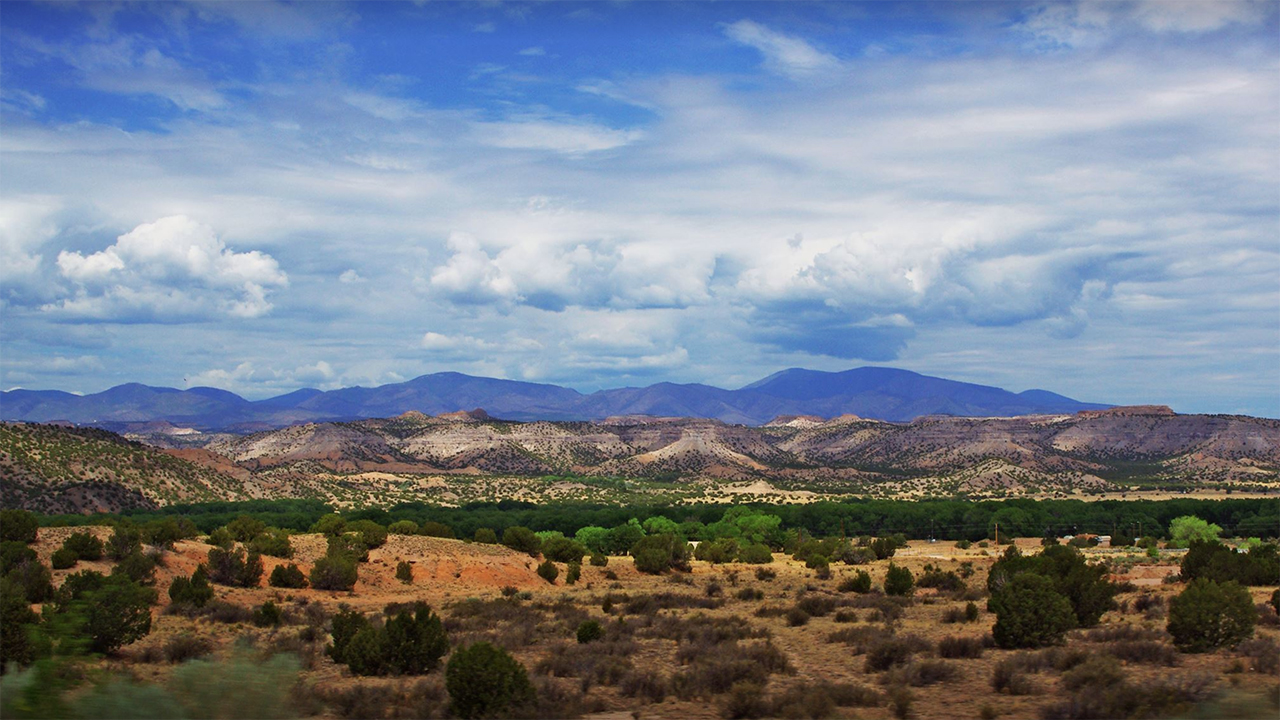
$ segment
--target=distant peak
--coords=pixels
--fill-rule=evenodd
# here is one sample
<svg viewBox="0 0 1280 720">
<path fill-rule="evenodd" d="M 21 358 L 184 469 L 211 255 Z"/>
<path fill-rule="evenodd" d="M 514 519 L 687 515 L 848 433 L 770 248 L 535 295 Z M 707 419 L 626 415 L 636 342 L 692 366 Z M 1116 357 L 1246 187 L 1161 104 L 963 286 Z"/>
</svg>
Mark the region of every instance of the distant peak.
<svg viewBox="0 0 1280 720">
<path fill-rule="evenodd" d="M 466 422 L 480 422 L 494 420 L 483 408 L 477 408 L 470 411 L 459 411 L 443 413 L 436 416 L 441 419 L 452 420 Z"/>
</svg>

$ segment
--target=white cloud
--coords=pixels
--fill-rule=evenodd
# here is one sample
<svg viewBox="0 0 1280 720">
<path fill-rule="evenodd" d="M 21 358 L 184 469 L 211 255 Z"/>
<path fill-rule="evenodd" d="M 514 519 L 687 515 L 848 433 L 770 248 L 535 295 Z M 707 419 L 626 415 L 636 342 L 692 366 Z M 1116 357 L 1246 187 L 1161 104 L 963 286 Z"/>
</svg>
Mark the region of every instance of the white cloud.
<svg viewBox="0 0 1280 720">
<path fill-rule="evenodd" d="M 353 92 L 348 94 L 343 98 L 346 103 L 378 118 L 395 122 L 399 122 L 422 116 L 415 102 L 399 98 L 385 96 L 367 92 Z"/>
<path fill-rule="evenodd" d="M 174 319 L 218 313 L 247 319 L 265 314 L 272 308 L 266 297 L 268 288 L 285 286 L 289 282 L 274 258 L 259 251 L 237 252 L 228 249 L 211 228 L 184 216 L 172 216 L 141 225 L 119 237 L 114 245 L 89 255 L 63 250 L 56 261 L 61 275 L 79 287 L 74 297 L 44 307 L 48 311 L 103 320 Z"/>
<path fill-rule="evenodd" d="M 1232 24 L 1249 24 L 1259 22 L 1265 15 L 1266 3 L 1256 0 L 1140 0 L 1134 12 L 1136 19 L 1145 27 L 1156 32 L 1202 33 L 1218 30 Z"/>
<path fill-rule="evenodd" d="M 742 19 L 725 27 L 726 35 L 737 42 L 756 49 L 764 55 L 766 68 L 773 72 L 795 78 L 809 77 L 834 71 L 839 68 L 840 62 L 835 56 L 817 49 L 802 39 L 774 31 L 765 26 L 750 20 Z"/>
<path fill-rule="evenodd" d="M 640 130 L 619 130 L 585 122 L 572 122 L 532 118 L 516 118 L 507 121 L 474 123 L 472 127 L 478 141 L 482 144 L 499 148 L 511 149 L 552 151 L 569 155 L 578 155 L 615 149 L 635 142 L 644 136 Z"/>
<path fill-rule="evenodd" d="M 63 203 L 56 195 L 24 195 L 0 197 L 0 283 L 9 285 L 33 279 L 41 261 L 40 248 L 57 234 L 59 227 L 54 221 L 54 215 Z"/>
<path fill-rule="evenodd" d="M 346 269 L 339 277 L 339 282 L 346 284 L 353 284 L 365 282 L 365 278 L 360 275 L 355 269 Z"/>
<path fill-rule="evenodd" d="M 519 55 L 526 56 L 543 56 L 547 53 L 544 48 L 539 46 L 533 46 L 522 49 L 518 53 Z"/>
</svg>

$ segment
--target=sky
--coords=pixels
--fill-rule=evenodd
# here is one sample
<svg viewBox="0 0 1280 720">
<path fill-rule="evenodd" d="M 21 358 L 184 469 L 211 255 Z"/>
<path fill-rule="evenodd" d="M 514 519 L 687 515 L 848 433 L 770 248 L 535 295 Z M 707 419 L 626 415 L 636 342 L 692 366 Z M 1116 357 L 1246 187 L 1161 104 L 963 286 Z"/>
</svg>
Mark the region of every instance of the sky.
<svg viewBox="0 0 1280 720">
<path fill-rule="evenodd" d="M 1039 387 L 1093 402 L 1167 404 L 1180 411 L 1280 416 L 1280 4 L 1273 2 L 1111 2 L 1042 3 L 491 2 L 351 3 L 3 3 L 0 21 L 0 386 L 95 392 L 120 383 L 222 387 L 256 400 L 300 388 L 387 384 L 442 370 L 563 385 L 584 391 L 672 380 L 735 388 L 787 367 L 835 370 L 879 364 L 1019 391 Z"/>
</svg>

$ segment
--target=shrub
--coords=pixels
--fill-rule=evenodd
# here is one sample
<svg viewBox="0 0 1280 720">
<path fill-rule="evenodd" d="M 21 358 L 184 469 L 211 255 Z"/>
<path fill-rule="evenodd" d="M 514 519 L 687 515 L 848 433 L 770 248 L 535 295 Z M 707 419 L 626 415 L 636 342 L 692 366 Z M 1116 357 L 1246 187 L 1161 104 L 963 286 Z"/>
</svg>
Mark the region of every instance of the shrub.
<svg viewBox="0 0 1280 720">
<path fill-rule="evenodd" d="M 1107 579 L 1108 571 L 1103 564 L 1088 564 L 1076 548 L 1064 545 L 1055 545 L 1044 549 L 1038 556 L 1024 556 L 1012 545 L 991 569 L 988 578 L 988 591 L 994 594 L 1003 586 L 1020 574 L 1037 574 L 1050 580 L 1054 591 L 1068 600 L 1078 626 L 1089 627 L 1095 625 L 1106 611 L 1115 608 L 1114 597 L 1119 588 Z"/>
<path fill-rule="evenodd" d="M 882 677 L 882 683 L 893 685 L 906 685 L 914 687 L 922 687 L 952 680 L 958 675 L 956 665 L 939 660 L 917 660 L 892 670 Z"/>
<path fill-rule="evenodd" d="M 155 591 L 139 584 L 122 575 L 104 576 L 86 571 L 72 576 L 64 585 L 58 604 L 57 614 L 65 618 L 78 634 L 89 639 L 88 648 L 91 652 L 110 653 L 145 636 L 151 629 L 151 605 L 155 598 Z"/>
<path fill-rule="evenodd" d="M 917 636 L 911 635 L 888 637 L 876 642 L 868 649 L 865 665 L 866 672 L 878 672 L 886 670 L 894 666 L 906 664 L 914 654 L 929 649 L 929 644 Z"/>
<path fill-rule="evenodd" d="M 1269 585 L 1280 579 L 1280 555 L 1275 544 L 1261 544 L 1253 546 L 1246 552 L 1238 552 L 1218 542 L 1193 540 L 1181 563 L 1180 572 L 1183 579 L 1188 581 L 1203 577 L 1218 582 L 1233 580 L 1244 585 Z"/>
<path fill-rule="evenodd" d="M 333 618 L 331 633 L 333 641 L 326 651 L 336 662 L 346 664 L 354 674 L 365 675 L 400 674 L 413 675 L 426 673 L 438 666 L 440 660 L 448 651 L 448 640 L 439 617 L 424 603 L 420 602 L 408 607 L 389 606 L 383 613 L 388 617 L 381 627 L 375 626 L 363 615 L 344 605 Z"/>
<path fill-rule="evenodd" d="M 1269 637 L 1259 637 L 1241 643 L 1235 648 L 1237 652 L 1250 659 L 1251 669 L 1255 672 L 1274 675 L 1280 674 L 1280 649 L 1275 640 Z"/>
<path fill-rule="evenodd" d="M 365 519 L 347 523 L 344 533 L 355 533 L 367 549 L 375 549 L 385 544 L 389 533 L 386 528 L 379 524 L 370 520 Z"/>
<path fill-rule="evenodd" d="M 134 552 L 141 550 L 141 538 L 140 531 L 135 527 L 122 523 L 114 526 L 112 534 L 106 544 L 106 555 L 113 560 L 120 560 Z"/>
<path fill-rule="evenodd" d="M 604 635 L 604 631 L 601 625 L 596 620 L 588 620 L 581 623 L 578 627 L 576 633 L 577 643 L 584 644 L 601 639 Z"/>
<path fill-rule="evenodd" d="M 878 560 L 887 559 L 893 557 L 899 545 L 891 538 L 877 538 L 870 543 L 869 548 L 875 555 Z"/>
<path fill-rule="evenodd" d="M 286 530 L 272 529 L 258 534 L 248 543 L 248 547 L 251 552 L 261 555 L 266 555 L 286 559 L 293 557 L 293 550 L 289 535 Z"/>
<path fill-rule="evenodd" d="M 475 542 L 486 544 L 498 544 L 498 539 L 494 530 L 490 528 L 478 528 L 475 532 L 473 538 Z"/>
<path fill-rule="evenodd" d="M 564 537 L 553 537 L 542 542 L 541 551 L 546 559 L 561 563 L 579 562 L 587 554 L 587 550 L 582 544 Z"/>
<path fill-rule="evenodd" d="M 721 716 L 731 720 L 760 718 L 769 716 L 771 708 L 765 697 L 763 685 L 758 683 L 744 680 L 733 684 L 723 702 L 721 709 Z"/>
<path fill-rule="evenodd" d="M 387 530 L 389 534 L 402 535 L 414 535 L 418 534 L 419 528 L 418 524 L 414 521 L 405 519 L 396 521 L 387 526 Z"/>
<path fill-rule="evenodd" d="M 914 579 L 909 569 L 890 563 L 884 585 L 885 594 L 892 596 L 908 596 L 913 593 Z"/>
<path fill-rule="evenodd" d="M 598 552 L 592 554 L 589 561 L 591 566 L 598 567 L 606 567 L 608 564 L 608 557 Z"/>
<path fill-rule="evenodd" d="M 1235 644 L 1252 637 L 1257 615 L 1248 591 L 1232 580 L 1221 584 L 1204 578 L 1193 580 L 1184 591 L 1170 601 L 1167 630 L 1172 635 L 1175 646 L 1184 652 L 1199 653 Z"/>
<path fill-rule="evenodd" d="M 532 704 L 535 699 L 535 692 L 524 667 L 503 650 L 485 642 L 479 642 L 470 646 L 459 648 L 450 659 L 445 672 L 451 713 L 461 718 L 478 718 L 508 715 L 517 708 Z"/>
<path fill-rule="evenodd" d="M 901 685 L 897 685 L 889 689 L 887 695 L 889 708 L 894 717 L 900 720 L 905 720 L 912 716 L 912 707 L 914 699 L 914 694 L 905 686 Z"/>
<path fill-rule="evenodd" d="M 981 638 L 975 637 L 947 636 L 938 643 L 938 655 L 943 658 L 977 658 L 982 656 L 984 649 L 984 644 Z"/>
<path fill-rule="evenodd" d="M 556 579 L 559 575 L 559 571 L 555 563 L 550 560 L 547 560 L 538 565 L 536 572 L 541 577 L 549 583 L 554 584 Z"/>
<path fill-rule="evenodd" d="M 812 616 L 820 617 L 825 616 L 831 612 L 835 607 L 835 599 L 828 596 L 816 594 L 809 594 L 797 601 L 796 606 L 805 612 Z"/>
<path fill-rule="evenodd" d="M 321 590 L 349 590 L 353 588 L 358 579 L 358 568 L 355 559 L 340 553 L 331 554 L 317 560 L 310 574 L 310 583 L 313 588 Z"/>
<path fill-rule="evenodd" d="M 13 663 L 23 666 L 28 665 L 36 659 L 38 648 L 31 635 L 42 618 L 32 610 L 21 586 L 6 579 L 0 577 L 0 649 L 0 672 Z"/>
<path fill-rule="evenodd" d="M 211 532 L 206 539 L 207 544 L 225 549 L 229 549 L 233 547 L 235 543 L 234 539 L 225 527 L 220 527 Z"/>
<path fill-rule="evenodd" d="M 208 556 L 208 571 L 210 579 L 216 583 L 233 586 L 237 586 L 251 573 L 246 568 L 246 553 L 241 547 L 230 550 L 215 547 L 210 550 Z M 261 561 L 258 557 L 259 575 L 261 570 Z"/>
<path fill-rule="evenodd" d="M 1000 660 L 994 667 L 991 684 L 995 692 L 1005 692 L 1016 696 L 1036 694 L 1040 689 L 1028 675 L 1028 671 L 1038 671 L 1039 667 L 1028 654 L 1024 653 Z"/>
<path fill-rule="evenodd" d="M 570 562 L 566 569 L 566 576 L 565 580 L 566 584 L 571 585 L 575 584 L 580 579 L 581 573 L 581 564 L 578 562 Z"/>
<path fill-rule="evenodd" d="M 170 663 L 180 663 L 205 656 L 211 653 L 213 649 L 212 643 L 205 637 L 197 636 L 187 632 L 183 632 L 172 637 L 164 644 L 161 651 L 165 660 Z"/>
<path fill-rule="evenodd" d="M 660 674 L 648 671 L 632 670 L 625 674 L 620 680 L 618 685 L 619 691 L 624 697 L 637 697 L 642 698 L 652 703 L 661 703 L 671 692 L 669 680 Z"/>
<path fill-rule="evenodd" d="M 753 564 L 767 564 L 773 562 L 773 556 L 772 552 L 768 546 L 762 543 L 751 543 L 743 546 L 739 551 L 738 556 L 738 562 Z"/>
<path fill-rule="evenodd" d="M 938 569 L 928 569 L 916 582 L 917 586 L 925 588 L 935 588 L 941 591 L 956 592 L 964 590 L 966 585 L 955 572 L 945 572 Z"/>
<path fill-rule="evenodd" d="M 775 579 L 777 574 L 775 569 L 761 567 L 756 569 L 755 576 L 758 581 L 771 581 Z"/>
<path fill-rule="evenodd" d="M 840 583 L 837 589 L 841 592 L 852 592 L 864 594 L 870 592 L 872 583 L 870 574 L 863 570 L 859 570 L 852 576 L 847 578 Z"/>
<path fill-rule="evenodd" d="M 444 538 L 450 539 L 455 538 L 454 530 L 447 525 L 434 521 L 427 521 L 422 524 L 418 530 L 418 534 L 422 536 Z"/>
<path fill-rule="evenodd" d="M 1024 573 L 1016 576 L 991 596 L 988 609 L 996 613 L 997 619 L 993 631 L 996 643 L 1003 648 L 1037 647 L 1060 643 L 1066 631 L 1076 627 L 1076 620 L 1069 601 L 1054 590 L 1052 582 L 1046 577 L 1030 573 Z"/>
<path fill-rule="evenodd" d="M 643 572 L 653 574 L 664 572 L 669 569 L 690 571 L 688 543 L 674 534 L 665 533 L 654 535 L 644 536 L 632 546 L 631 551 L 637 569 Z"/>
<path fill-rule="evenodd" d="M 203 614 L 213 621 L 228 624 L 234 624 L 252 621 L 252 613 L 249 608 L 216 599 L 206 603 L 203 609 Z"/>
<path fill-rule="evenodd" d="M 237 541 L 246 543 L 266 529 L 265 523 L 248 515 L 240 515 L 225 526 L 228 533 Z"/>
<path fill-rule="evenodd" d="M 277 565 L 273 570 L 268 581 L 269 585 L 273 587 L 296 589 L 307 587 L 307 580 L 305 576 L 295 563 L 290 563 L 286 565 Z"/>
<path fill-rule="evenodd" d="M 397 564 L 395 576 L 398 580 L 404 584 L 411 584 L 413 579 L 412 565 L 407 561 L 401 561 Z"/>
<path fill-rule="evenodd" d="M 75 552 L 63 546 L 51 554 L 51 566 L 53 570 L 67 569 L 75 566 L 79 558 Z"/>
<path fill-rule="evenodd" d="M 1172 667 L 1179 663 L 1179 654 L 1172 646 L 1159 642 L 1148 640 L 1126 640 L 1109 644 L 1105 651 L 1109 655 L 1127 663 L 1146 663 L 1163 665 Z"/>
<path fill-rule="evenodd" d="M 735 596 L 738 600 L 749 601 L 761 600 L 764 596 L 763 592 L 756 588 L 744 587 L 737 592 Z"/>
<path fill-rule="evenodd" d="M 153 584 L 156 564 L 155 558 L 136 550 L 120 560 L 112 570 L 112 575 L 122 575 L 140 584 L 148 585 Z"/>
<path fill-rule="evenodd" d="M 523 552 L 535 557 L 540 553 L 542 540 L 528 528 L 520 526 L 514 526 L 506 529 L 503 534 L 502 544 L 519 552 Z"/>
<path fill-rule="evenodd" d="M 94 561 L 102 559 L 104 552 L 104 544 L 95 536 L 85 531 L 71 534 L 64 542 L 62 548 L 73 551 L 80 560 Z"/>
<path fill-rule="evenodd" d="M 38 522 L 34 514 L 24 510 L 6 509 L 0 511 L 0 541 L 20 542 L 26 544 L 32 544 L 37 540 Z"/>
<path fill-rule="evenodd" d="M 205 565 L 199 564 L 190 577 L 178 576 L 173 579 L 168 589 L 168 594 L 172 603 L 176 605 L 183 605 L 195 608 L 201 608 L 213 598 L 215 590 L 209 585 Z"/>
<path fill-rule="evenodd" d="M 787 610 L 785 616 L 788 626 L 793 627 L 797 627 L 802 626 L 808 623 L 810 619 L 810 615 L 802 609 L 798 607 L 793 607 Z"/>
<path fill-rule="evenodd" d="M 699 560 L 716 564 L 721 564 L 734 561 L 739 552 L 739 546 L 736 540 L 729 538 L 720 538 L 701 542 L 694 551 L 694 557 Z"/>
<path fill-rule="evenodd" d="M 326 553 L 327 556 L 341 556 L 349 558 L 355 562 L 367 562 L 369 555 L 369 547 L 364 543 L 359 534 L 350 533 L 328 537 Z"/>
<path fill-rule="evenodd" d="M 283 614 L 277 605 L 272 600 L 267 600 L 260 606 L 253 610 L 251 621 L 257 626 L 262 627 L 272 627 L 280 625 L 283 619 Z"/>
<path fill-rule="evenodd" d="M 967 550 L 972 547 L 972 542 L 966 539 L 963 539 L 956 542 L 955 545 L 956 548 L 962 550 Z"/>
</svg>

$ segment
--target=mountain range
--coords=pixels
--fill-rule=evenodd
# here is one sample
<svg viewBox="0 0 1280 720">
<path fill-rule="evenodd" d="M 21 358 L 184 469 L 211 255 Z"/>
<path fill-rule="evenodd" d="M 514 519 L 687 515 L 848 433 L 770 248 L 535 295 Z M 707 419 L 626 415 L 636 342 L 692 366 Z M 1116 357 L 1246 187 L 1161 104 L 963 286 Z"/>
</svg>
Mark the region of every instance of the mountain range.
<svg viewBox="0 0 1280 720">
<path fill-rule="evenodd" d="M 787 369 L 733 391 L 703 384 L 658 383 L 647 387 L 607 389 L 588 394 L 555 385 L 479 377 L 450 372 L 425 375 L 402 383 L 324 391 L 310 388 L 255 402 L 228 391 L 204 386 L 183 390 L 129 383 L 84 396 L 60 391 L 18 389 L 0 393 L 0 421 L 61 422 L 131 431 L 139 424 L 163 422 L 204 431 L 252 432 L 312 422 L 345 421 L 393 416 L 415 411 L 430 415 L 483 408 L 494 417 L 512 420 L 593 420 L 630 415 L 705 418 L 736 424 L 761 425 L 783 415 L 808 415 L 828 418 L 849 415 L 870 419 L 904 422 L 928 415 L 995 417 L 1066 413 L 1102 409 L 1109 405 L 1082 402 L 1041 389 L 1016 393 L 995 387 L 955 381 L 892 368 L 865 367 L 839 372 Z"/>
</svg>

